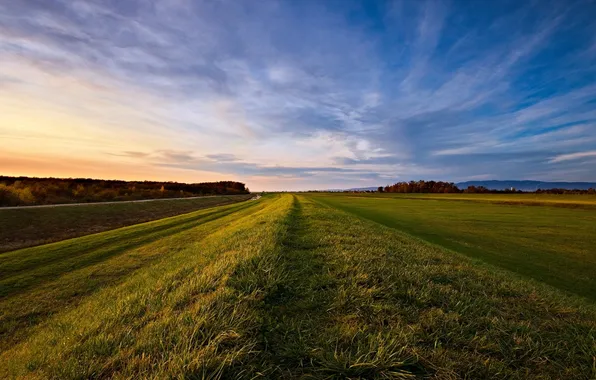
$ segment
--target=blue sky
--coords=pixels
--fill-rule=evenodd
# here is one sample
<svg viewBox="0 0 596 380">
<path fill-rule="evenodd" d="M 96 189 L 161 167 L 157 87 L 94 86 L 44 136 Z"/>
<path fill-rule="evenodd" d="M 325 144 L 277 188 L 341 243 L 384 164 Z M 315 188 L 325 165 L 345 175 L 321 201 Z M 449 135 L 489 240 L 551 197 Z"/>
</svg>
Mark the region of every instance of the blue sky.
<svg viewBox="0 0 596 380">
<path fill-rule="evenodd" d="M 469 180 L 474 179 L 518 179 L 596 181 L 596 1 L 371 1 L 113 0 L 82 1 L 70 0 L 0 0 L 0 174 L 198 181 L 224 179 L 240 179 L 256 190 L 343 188 L 382 185 L 409 179 Z"/>
</svg>

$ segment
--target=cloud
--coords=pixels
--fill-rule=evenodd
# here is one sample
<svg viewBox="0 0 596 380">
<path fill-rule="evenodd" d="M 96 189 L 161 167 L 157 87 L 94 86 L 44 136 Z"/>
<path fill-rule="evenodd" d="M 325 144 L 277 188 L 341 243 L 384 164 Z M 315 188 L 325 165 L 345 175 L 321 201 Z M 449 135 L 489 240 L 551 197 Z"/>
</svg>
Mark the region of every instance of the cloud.
<svg viewBox="0 0 596 380">
<path fill-rule="evenodd" d="M 110 153 L 111 155 L 118 156 L 128 157 L 137 158 L 144 158 L 149 156 L 149 153 L 132 151 L 124 151 L 126 152 L 118 153 Z"/>
<path fill-rule="evenodd" d="M 11 116 L 0 121 L 1 149 L 15 153 L 62 154 L 99 160 L 104 156 L 193 173 L 201 170 L 265 184 L 302 188 L 359 186 L 365 181 L 386 183 L 394 179 L 436 178 L 456 181 L 490 174 L 505 179 L 550 175 L 596 181 L 596 170 L 581 166 L 581 159 L 556 159 L 596 149 L 596 60 L 594 38 L 596 5 L 587 1 L 485 5 L 472 2 L 420 1 L 378 2 L 373 9 L 365 2 L 347 0 L 338 7 L 332 3 L 263 1 L 249 7 L 242 2 L 169 0 L 159 1 L 25 1 L 0 4 L 0 59 L 4 64 L 0 80 L 0 113 Z"/>
<path fill-rule="evenodd" d="M 232 154 L 228 154 L 223 153 L 219 154 L 209 154 L 205 156 L 206 158 L 219 162 L 230 162 L 239 161 L 239 158 Z"/>
<path fill-rule="evenodd" d="M 293 166 L 271 165 L 264 165 L 252 162 L 241 161 L 233 155 L 227 154 L 212 154 L 204 156 L 195 156 L 188 152 L 159 151 L 152 154 L 153 158 L 157 165 L 182 169 L 191 170 L 210 171 L 220 173 L 225 173 L 258 176 L 276 176 L 276 175 L 297 177 L 302 176 L 310 176 L 322 174 L 340 173 L 345 174 L 358 172 L 353 169 L 328 166 Z"/>
<path fill-rule="evenodd" d="M 552 163 L 563 162 L 561 161 L 577 160 L 582 158 L 591 157 L 596 157 L 596 150 L 594 151 L 580 152 L 565 154 L 558 155 L 552 158 L 549 162 Z"/>
</svg>

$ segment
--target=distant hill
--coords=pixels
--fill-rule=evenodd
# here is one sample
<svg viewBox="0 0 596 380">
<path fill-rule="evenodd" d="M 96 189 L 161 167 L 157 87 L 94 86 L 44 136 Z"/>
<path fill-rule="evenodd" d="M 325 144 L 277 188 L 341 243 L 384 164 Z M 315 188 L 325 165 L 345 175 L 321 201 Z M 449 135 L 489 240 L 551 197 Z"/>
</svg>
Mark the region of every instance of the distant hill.
<svg viewBox="0 0 596 380">
<path fill-rule="evenodd" d="M 571 190 L 575 189 L 586 190 L 590 188 L 596 188 L 596 183 L 592 182 L 551 182 L 528 180 L 489 180 L 485 181 L 471 181 L 461 182 L 456 184 L 459 189 L 465 189 L 469 186 L 483 186 L 490 190 L 502 190 L 509 189 L 512 187 L 518 190 L 527 191 L 534 191 L 537 189 L 566 189 Z"/>
</svg>

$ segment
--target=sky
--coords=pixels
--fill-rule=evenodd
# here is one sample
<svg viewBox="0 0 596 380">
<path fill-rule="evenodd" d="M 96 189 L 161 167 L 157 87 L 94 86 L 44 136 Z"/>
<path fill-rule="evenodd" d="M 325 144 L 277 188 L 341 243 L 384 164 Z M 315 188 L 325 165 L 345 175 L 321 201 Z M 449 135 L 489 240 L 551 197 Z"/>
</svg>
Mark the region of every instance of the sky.
<svg viewBox="0 0 596 380">
<path fill-rule="evenodd" d="M 244 181 L 251 190 L 298 190 L 378 186 L 405 180 L 431 179 L 453 181 L 492 179 L 532 179 L 544 181 L 596 181 L 596 0 L 477 1 L 225 0 L 0 0 L 0 175 L 16 175 L 197 182 L 220 180 Z"/>
</svg>

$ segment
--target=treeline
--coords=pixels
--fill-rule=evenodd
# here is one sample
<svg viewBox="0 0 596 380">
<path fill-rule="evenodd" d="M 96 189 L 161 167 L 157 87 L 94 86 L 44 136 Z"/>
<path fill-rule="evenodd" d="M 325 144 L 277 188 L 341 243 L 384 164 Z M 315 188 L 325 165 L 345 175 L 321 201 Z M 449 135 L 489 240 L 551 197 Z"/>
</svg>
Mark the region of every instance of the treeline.
<svg viewBox="0 0 596 380">
<path fill-rule="evenodd" d="M 377 188 L 377 192 L 398 193 L 491 193 L 495 194 L 514 193 L 529 193 L 513 188 L 502 190 L 495 190 L 489 189 L 483 186 L 469 186 L 464 189 L 458 188 L 454 183 L 438 181 L 429 181 L 419 180 L 421 181 L 400 182 L 382 187 Z M 547 194 L 596 194 L 596 189 L 591 188 L 586 190 L 578 189 L 539 189 L 530 193 Z M 375 192 L 373 191 L 361 191 L 364 192 Z"/>
<path fill-rule="evenodd" d="M 0 176 L 0 206 L 14 206 L 71 203 L 134 200 L 212 195 L 225 195 L 248 194 L 249 190 L 243 182 L 227 181 L 196 183 L 192 184 L 173 182 L 102 180 L 79 178 L 74 179 L 46 178 L 14 177 Z"/>
<path fill-rule="evenodd" d="M 379 191 L 391 193 L 457 193 L 461 192 L 454 183 L 438 181 L 422 181 L 399 182 L 392 185 L 388 185 L 383 188 L 379 187 Z"/>
</svg>

